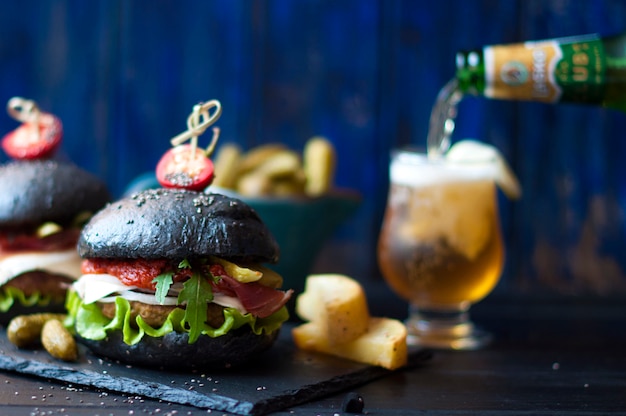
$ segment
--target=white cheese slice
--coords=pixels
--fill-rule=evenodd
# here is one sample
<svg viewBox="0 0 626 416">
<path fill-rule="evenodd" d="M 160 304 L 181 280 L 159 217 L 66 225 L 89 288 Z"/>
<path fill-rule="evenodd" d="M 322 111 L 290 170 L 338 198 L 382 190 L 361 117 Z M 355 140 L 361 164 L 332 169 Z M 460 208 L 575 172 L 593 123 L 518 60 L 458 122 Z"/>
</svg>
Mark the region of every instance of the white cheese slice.
<svg viewBox="0 0 626 416">
<path fill-rule="evenodd" d="M 243 314 L 247 313 L 247 311 L 239 299 L 240 298 L 224 295 L 225 294 L 215 293 L 214 296 L 213 302 L 221 306 L 226 307 L 230 307 L 238 310 Z"/>
<path fill-rule="evenodd" d="M 118 293 L 131 290 L 137 288 L 134 286 L 129 286 L 125 285 L 115 276 L 108 274 L 84 274 L 73 285 L 74 289 L 81 298 L 85 304 L 89 304 L 97 301 L 114 293 Z"/>
<path fill-rule="evenodd" d="M 126 299 L 129 301 L 135 301 L 140 302 L 146 304 L 154 305 L 173 306 L 177 306 L 177 298 L 171 296 L 165 297 L 163 304 L 158 303 L 154 294 L 132 291 L 129 290 L 117 293 L 116 296 L 110 296 L 98 299 L 99 302 L 110 303 L 114 302 L 116 297 L 121 297 Z"/>
<path fill-rule="evenodd" d="M 26 272 L 35 271 L 42 271 L 54 274 L 60 274 L 76 279 L 81 275 L 81 259 L 74 248 L 65 251 L 47 252 L 30 252 L 4 256 L 0 258 L 0 287 L 12 279 Z"/>
<path fill-rule="evenodd" d="M 130 301 L 138 301 L 146 304 L 159 305 L 159 304 L 154 294 L 136 291 L 137 286 L 128 286 L 124 284 L 115 276 L 108 274 L 85 274 L 78 279 L 73 285 L 74 289 L 86 305 L 97 301 L 102 302 L 113 302 L 116 296 L 120 296 Z M 243 306 L 238 298 L 215 292 L 213 302 L 221 306 L 235 308 L 244 314 L 248 312 Z M 166 296 L 162 305 L 173 306 L 178 304 L 177 296 Z"/>
</svg>

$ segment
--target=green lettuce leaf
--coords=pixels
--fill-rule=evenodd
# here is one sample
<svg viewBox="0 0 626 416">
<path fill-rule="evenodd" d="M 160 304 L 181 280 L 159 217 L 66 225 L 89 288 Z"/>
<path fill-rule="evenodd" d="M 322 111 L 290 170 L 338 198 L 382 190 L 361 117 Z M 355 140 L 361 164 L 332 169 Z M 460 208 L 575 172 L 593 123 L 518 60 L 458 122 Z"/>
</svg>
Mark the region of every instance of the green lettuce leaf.
<svg viewBox="0 0 626 416">
<path fill-rule="evenodd" d="M 20 289 L 13 287 L 4 287 L 0 292 L 0 312 L 6 312 L 17 302 L 22 305 L 29 307 L 37 305 L 40 306 L 46 306 L 51 302 L 51 297 L 47 295 L 43 295 L 37 292 L 27 297 Z"/>
<path fill-rule="evenodd" d="M 67 327 L 71 327 L 84 338 L 94 340 L 100 340 L 105 338 L 108 332 L 119 330 L 123 332 L 124 342 L 129 345 L 133 345 L 139 342 L 144 336 L 161 337 L 170 332 L 190 332 L 185 319 L 185 310 L 177 308 L 170 313 L 162 326 L 158 328 L 154 328 L 149 325 L 138 315 L 135 320 L 138 328 L 134 328 L 131 324 L 131 313 L 129 301 L 119 296 L 115 300 L 116 308 L 115 315 L 112 319 L 106 318 L 96 304 L 84 304 L 76 292 L 70 291 L 67 298 L 66 305 L 68 312 L 68 317 L 64 323 Z M 224 308 L 225 322 L 218 328 L 212 328 L 202 320 L 200 334 L 212 337 L 218 337 L 226 334 L 230 331 L 248 325 L 255 334 L 271 333 L 279 329 L 284 322 L 288 320 L 289 316 L 287 309 L 284 307 L 267 318 L 257 318 L 248 313 L 244 314 L 233 308 Z M 192 343 L 190 334 L 189 342 Z"/>
</svg>

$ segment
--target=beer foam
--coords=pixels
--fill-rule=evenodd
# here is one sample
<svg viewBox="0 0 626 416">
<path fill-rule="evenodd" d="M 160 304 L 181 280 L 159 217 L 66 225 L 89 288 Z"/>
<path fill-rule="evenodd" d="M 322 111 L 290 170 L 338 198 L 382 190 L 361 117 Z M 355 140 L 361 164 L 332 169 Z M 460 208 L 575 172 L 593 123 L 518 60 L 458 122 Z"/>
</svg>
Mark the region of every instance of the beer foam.
<svg viewBox="0 0 626 416">
<path fill-rule="evenodd" d="M 392 183 L 415 187 L 427 186 L 457 182 L 462 183 L 478 181 L 489 181 L 493 182 L 496 175 L 496 165 L 490 162 L 470 163 L 464 163 L 450 162 L 443 159 L 428 160 L 426 156 L 421 154 L 403 153 L 399 153 L 394 159 L 390 166 L 390 179 Z"/>
</svg>

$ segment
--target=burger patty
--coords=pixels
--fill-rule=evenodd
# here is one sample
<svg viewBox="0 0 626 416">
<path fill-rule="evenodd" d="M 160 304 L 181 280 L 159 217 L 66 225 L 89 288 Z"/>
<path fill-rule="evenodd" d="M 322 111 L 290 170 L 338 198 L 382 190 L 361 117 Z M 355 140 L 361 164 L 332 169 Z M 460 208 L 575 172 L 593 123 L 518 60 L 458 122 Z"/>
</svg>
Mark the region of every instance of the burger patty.
<svg viewBox="0 0 626 416">
<path fill-rule="evenodd" d="M 43 294 L 48 295 L 54 300 L 64 301 L 67 290 L 74 280 L 66 276 L 39 271 L 30 271 L 22 274 L 12 279 L 2 286 L 2 288 L 12 287 L 21 290 L 27 296 L 31 296 L 37 292 Z"/>
<path fill-rule="evenodd" d="M 149 325 L 154 328 L 161 327 L 166 320 L 168 315 L 176 308 L 181 306 L 170 306 L 146 304 L 138 301 L 129 301 L 131 312 L 131 326 L 137 329 L 136 318 L 139 315 Z M 213 328 L 218 328 L 222 326 L 225 320 L 223 313 L 223 307 L 214 303 L 207 304 L 207 318 L 206 323 Z M 115 315 L 116 307 L 115 303 L 99 303 L 100 308 L 104 316 L 112 320 Z"/>
</svg>

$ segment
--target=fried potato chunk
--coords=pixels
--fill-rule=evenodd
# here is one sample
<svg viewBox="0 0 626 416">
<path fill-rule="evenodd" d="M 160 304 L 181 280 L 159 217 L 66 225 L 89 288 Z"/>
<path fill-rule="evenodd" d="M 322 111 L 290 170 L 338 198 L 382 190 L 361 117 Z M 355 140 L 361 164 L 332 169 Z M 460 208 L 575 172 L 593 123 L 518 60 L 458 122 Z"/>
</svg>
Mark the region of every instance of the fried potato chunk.
<svg viewBox="0 0 626 416">
<path fill-rule="evenodd" d="M 394 370 L 403 366 L 407 363 L 406 327 L 399 321 L 388 318 L 371 317 L 369 321 L 369 327 L 363 335 L 351 341 L 341 344 L 331 343 L 328 337 L 322 335 L 324 331 L 317 322 L 309 322 L 296 327 L 291 331 L 295 343 L 299 349 L 321 352 L 364 363 Z"/>
<path fill-rule="evenodd" d="M 305 286 L 305 290 L 296 300 L 296 312 L 300 318 L 309 321 L 292 329 L 292 336 L 295 344 L 300 349 L 325 353 L 368 364 L 394 369 L 404 366 L 408 361 L 407 330 L 403 323 L 397 320 L 383 317 L 370 317 L 365 294 L 360 284 L 355 280 L 347 276 L 334 274 L 322 274 L 308 276 Z"/>
<path fill-rule="evenodd" d="M 331 344 L 348 342 L 353 340 L 366 332 L 369 324 L 369 312 L 365 292 L 358 282 L 346 276 L 337 274 L 310 275 L 306 281 L 305 290 L 296 300 L 296 312 L 302 319 L 315 322 L 319 330 Z"/>
</svg>

